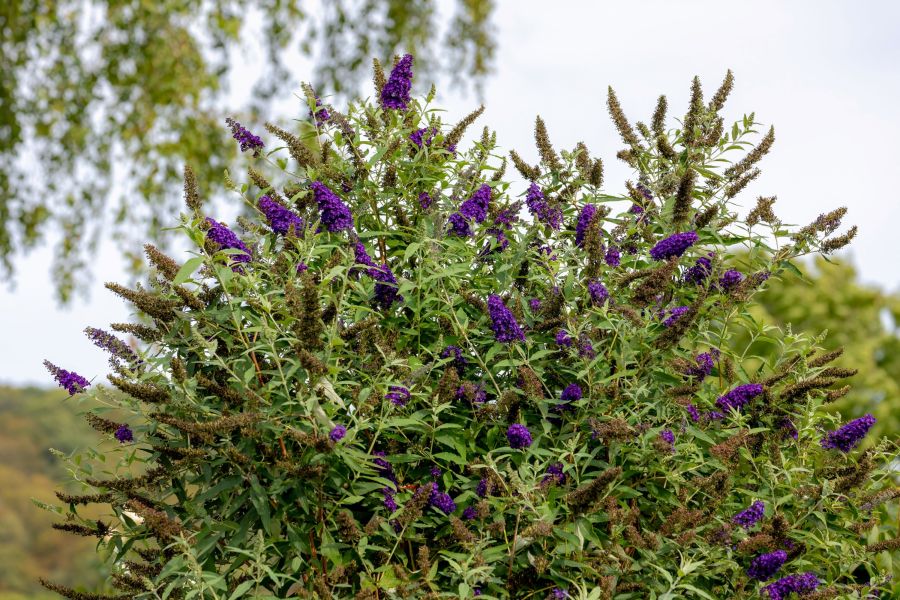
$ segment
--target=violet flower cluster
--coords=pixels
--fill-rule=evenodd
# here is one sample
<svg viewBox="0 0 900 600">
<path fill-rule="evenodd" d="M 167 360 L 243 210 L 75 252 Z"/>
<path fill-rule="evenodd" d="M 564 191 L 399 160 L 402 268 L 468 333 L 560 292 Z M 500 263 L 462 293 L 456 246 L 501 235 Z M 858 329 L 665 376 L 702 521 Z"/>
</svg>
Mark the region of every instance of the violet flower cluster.
<svg viewBox="0 0 900 600">
<path fill-rule="evenodd" d="M 381 103 L 383 107 L 387 109 L 406 110 L 411 99 L 410 94 L 411 84 L 413 76 L 412 68 L 413 64 L 413 56 L 409 54 L 405 54 L 393 68 L 381 92 Z"/>
<path fill-rule="evenodd" d="M 711 258 L 715 255 L 711 252 L 708 256 L 698 258 L 694 266 L 691 267 L 686 270 L 684 276 L 684 281 L 696 285 L 702 285 L 712 272 Z"/>
<path fill-rule="evenodd" d="M 347 430 L 346 426 L 340 425 L 336 425 L 329 434 L 330 441 L 337 443 L 346 436 Z"/>
<path fill-rule="evenodd" d="M 349 208 L 343 202 L 333 191 L 324 184 L 319 181 L 315 181 L 311 185 L 320 213 L 321 223 L 329 232 L 335 232 L 353 229 L 353 218 Z"/>
<path fill-rule="evenodd" d="M 691 309 L 687 306 L 678 306 L 668 310 L 669 316 L 663 321 L 663 325 L 667 328 L 670 328 L 675 324 L 677 320 Z"/>
<path fill-rule="evenodd" d="M 561 228 L 562 212 L 560 208 L 552 206 L 546 199 L 541 189 L 536 183 L 532 182 L 529 187 L 526 194 L 526 204 L 531 214 L 539 221 L 551 227 L 552 229 L 557 230 Z"/>
<path fill-rule="evenodd" d="M 432 488 L 429 500 L 429 504 L 446 514 L 452 514 L 456 509 L 456 505 L 452 498 L 449 494 L 440 491 L 437 481 L 431 483 Z"/>
<path fill-rule="evenodd" d="M 61 368 L 46 360 L 42 362 L 57 382 L 60 387 L 67 390 L 70 396 L 83 391 L 90 385 L 87 379 L 73 371 L 69 371 Z"/>
<path fill-rule="evenodd" d="M 374 304 L 383 309 L 387 309 L 391 307 L 394 302 L 404 302 L 404 297 L 398 292 L 398 283 L 395 276 L 388 266 L 385 264 L 378 267 L 373 267 L 369 269 L 368 274 L 376 281 L 374 292 Z"/>
<path fill-rule="evenodd" d="M 508 343 L 525 340 L 525 334 L 512 313 L 506 306 L 501 297 L 495 294 L 490 294 L 487 305 L 491 322 L 491 328 L 497 341 L 503 343 Z"/>
<path fill-rule="evenodd" d="M 425 127 L 427 128 L 422 128 L 415 131 L 409 136 L 409 140 L 418 147 L 421 148 L 424 146 L 430 146 L 433 139 L 438 131 L 436 127 Z"/>
<path fill-rule="evenodd" d="M 761 581 L 765 581 L 769 579 L 780 569 L 787 559 L 787 553 L 783 550 L 778 550 L 774 552 L 761 554 L 753 559 L 747 571 L 747 575 L 752 578 Z"/>
<path fill-rule="evenodd" d="M 286 235 L 291 231 L 298 236 L 302 236 L 303 230 L 303 220 L 291 211 L 277 202 L 267 195 L 263 195 L 259 200 L 258 204 L 259 208 L 263 213 L 273 231 L 279 234 Z"/>
<path fill-rule="evenodd" d="M 406 387 L 400 386 L 389 386 L 389 392 L 385 395 L 385 399 L 389 400 L 394 404 L 398 406 L 405 406 L 411 397 L 411 393 Z"/>
<path fill-rule="evenodd" d="M 141 359 L 129 345 L 115 336 L 99 328 L 87 327 L 84 331 L 88 338 L 98 347 L 110 353 L 110 362 L 114 367 L 118 365 L 118 361 L 124 361 L 133 365 L 142 363 Z"/>
<path fill-rule="evenodd" d="M 819 581 L 815 574 L 811 572 L 807 572 L 802 574 L 792 574 L 780 579 L 773 583 L 763 587 L 762 592 L 768 595 L 769 600 L 787 600 L 793 594 L 801 595 L 814 591 L 819 585 Z"/>
<path fill-rule="evenodd" d="M 587 229 L 587 228 L 597 209 L 595 205 L 591 204 L 587 204 L 582 208 L 576 226 L 576 233 L 575 242 L 578 247 L 582 246 Z"/>
<path fill-rule="evenodd" d="M 655 260 L 659 261 L 666 260 L 672 257 L 679 257 L 683 255 L 686 250 L 699 240 L 696 231 L 688 231 L 674 234 L 658 242 L 650 251 L 650 256 Z"/>
<path fill-rule="evenodd" d="M 758 521 L 762 519 L 764 515 L 765 505 L 762 501 L 754 501 L 751 506 L 735 515 L 732 519 L 734 523 L 746 529 L 749 529 L 755 525 Z"/>
<path fill-rule="evenodd" d="M 588 285 L 588 290 L 591 300 L 594 305 L 602 305 L 609 297 L 609 293 L 606 287 L 599 281 L 590 281 Z"/>
<path fill-rule="evenodd" d="M 209 228 L 206 233 L 206 239 L 211 242 L 215 243 L 221 250 L 228 249 L 236 249 L 244 252 L 229 255 L 230 259 L 237 263 L 245 263 L 251 261 L 251 254 L 250 250 L 242 240 L 223 223 L 218 222 L 211 218 L 207 217 L 205 221 Z"/>
<path fill-rule="evenodd" d="M 124 443 L 133 441 L 133 433 L 131 429 L 125 424 L 121 424 L 114 433 L 114 437 L 121 443 Z"/>
<path fill-rule="evenodd" d="M 258 156 L 260 149 L 264 147 L 263 141 L 258 137 L 242 126 L 240 123 L 229 117 L 225 120 L 231 129 L 233 138 L 239 142 L 241 151 L 253 150 L 254 156 Z"/>
<path fill-rule="evenodd" d="M 529 447 L 533 442 L 530 432 L 526 426 L 521 424 L 516 423 L 509 426 L 507 432 L 507 437 L 510 447 L 514 449 L 523 449 Z"/>
<path fill-rule="evenodd" d="M 759 384 L 744 384 L 736 387 L 717 399 L 716 403 L 719 408 L 726 412 L 730 410 L 739 410 L 754 398 L 763 393 L 763 386 Z"/>
<path fill-rule="evenodd" d="M 876 422 L 875 417 L 871 414 L 867 414 L 862 417 L 853 420 L 847 423 L 836 430 L 828 433 L 821 441 L 821 446 L 825 449 L 836 449 L 842 452 L 847 453 L 857 446 Z"/>
</svg>

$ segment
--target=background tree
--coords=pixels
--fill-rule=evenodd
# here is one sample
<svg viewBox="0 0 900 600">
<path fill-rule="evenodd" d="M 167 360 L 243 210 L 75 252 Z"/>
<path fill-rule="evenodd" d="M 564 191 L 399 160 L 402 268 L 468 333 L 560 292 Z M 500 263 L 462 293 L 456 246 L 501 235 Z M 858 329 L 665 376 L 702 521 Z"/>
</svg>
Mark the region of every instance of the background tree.
<svg viewBox="0 0 900 600">
<path fill-rule="evenodd" d="M 446 27 L 440 24 L 435 0 L 327 0 L 314 12 L 297 0 L 160 0 L 156 2 L 95 0 L 11 0 L 0 4 L 0 107 L 0 277 L 13 277 L 15 254 L 39 244 L 51 230 L 60 232 L 53 269 L 59 298 L 65 302 L 78 287 L 103 228 L 111 228 L 133 266 L 139 266 L 138 245 L 129 242 L 132 235 L 159 238 L 159 227 L 173 211 L 184 164 L 192 164 L 204 195 L 217 192 L 223 168 L 234 158 L 233 146 L 221 142 L 227 134 L 221 118 L 238 107 L 224 107 L 223 75 L 229 71 L 230 56 L 256 34 L 266 49 L 266 65 L 259 67 L 250 112 L 255 112 L 277 91 L 283 98 L 294 83 L 282 59 L 285 49 L 295 44 L 303 54 L 317 58 L 315 81 L 331 93 L 355 92 L 372 55 L 388 59 L 400 50 L 417 53 L 419 70 L 449 73 L 458 81 L 480 83 L 489 70 L 494 46 L 490 23 L 493 0 L 457 0 L 455 14 Z M 260 17 L 262 32 L 252 31 L 252 17 Z M 128 180 L 128 186 L 120 189 L 115 183 Z"/>
<path fill-rule="evenodd" d="M 885 436 L 896 440 L 900 425 L 900 339 L 897 334 L 900 323 L 900 296 L 861 284 L 852 265 L 846 262 L 832 262 L 818 257 L 812 269 L 800 265 L 797 273 L 787 272 L 762 293 L 750 313 L 760 322 L 785 327 L 789 326 L 795 331 L 826 331 L 820 345 L 830 351 L 843 348 L 844 352 L 835 362 L 835 366 L 858 369 L 859 373 L 850 380 L 853 385 L 846 396 L 828 407 L 840 411 L 846 418 L 855 418 L 869 412 L 878 418 L 873 437 Z M 762 339 L 752 346 L 751 352 L 764 357 L 769 364 L 776 358 L 777 346 L 769 339 Z M 736 348 L 745 343 L 745 336 L 737 337 Z"/>
</svg>

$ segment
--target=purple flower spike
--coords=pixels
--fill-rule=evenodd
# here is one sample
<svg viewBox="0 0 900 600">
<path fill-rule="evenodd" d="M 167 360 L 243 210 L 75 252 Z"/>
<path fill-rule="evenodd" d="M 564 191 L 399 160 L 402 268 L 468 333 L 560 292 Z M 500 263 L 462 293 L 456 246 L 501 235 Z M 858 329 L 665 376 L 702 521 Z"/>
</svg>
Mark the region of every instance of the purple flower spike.
<svg viewBox="0 0 900 600">
<path fill-rule="evenodd" d="M 57 382 L 59 386 L 67 390 L 70 396 L 83 391 L 90 385 L 89 381 L 73 371 L 69 371 L 60 368 L 46 360 L 42 362 Z"/>
<path fill-rule="evenodd" d="M 851 421 L 834 431 L 827 433 L 825 437 L 821 441 L 821 446 L 825 449 L 836 449 L 846 453 L 850 452 L 853 448 L 857 446 L 876 422 L 875 416 L 867 414 L 862 417 Z"/>
<path fill-rule="evenodd" d="M 673 447 L 675 443 L 675 438 L 674 433 L 670 430 L 667 429 L 660 432 L 659 436 L 663 441 Z"/>
<path fill-rule="evenodd" d="M 619 249 L 614 246 L 610 246 L 605 255 L 605 261 L 608 266 L 613 267 L 619 267 L 621 260 L 621 253 Z"/>
<path fill-rule="evenodd" d="M 337 195 L 329 188 L 319 181 L 315 181 L 311 185 L 320 213 L 321 223 L 329 232 L 335 232 L 352 229 L 353 225 L 353 218 L 349 209 Z"/>
<path fill-rule="evenodd" d="M 418 198 L 420 206 L 422 210 L 426 210 L 430 207 L 433 202 L 433 198 L 426 192 L 421 192 Z"/>
<path fill-rule="evenodd" d="M 746 529 L 749 529 L 764 517 L 765 504 L 761 501 L 755 501 L 746 509 L 738 513 L 733 517 L 732 521 L 736 524 Z"/>
<path fill-rule="evenodd" d="M 591 300 L 594 305 L 603 305 L 609 297 L 609 293 L 606 287 L 599 281 L 593 281 L 588 284 L 588 289 Z"/>
<path fill-rule="evenodd" d="M 561 395 L 562 402 L 567 403 L 576 401 L 580 400 L 583 396 L 583 392 L 581 388 L 578 384 L 569 384 L 563 391 Z"/>
<path fill-rule="evenodd" d="M 376 281 L 374 293 L 374 304 L 383 309 L 387 309 L 391 307 L 394 302 L 404 302 L 404 297 L 398 291 L 398 284 L 396 278 L 387 265 L 383 265 L 380 267 L 374 267 L 369 269 L 368 274 Z"/>
<path fill-rule="evenodd" d="M 400 386 L 389 386 L 389 391 L 384 398 L 389 400 L 394 404 L 398 406 L 405 406 L 411 397 L 411 393 L 406 387 Z"/>
<path fill-rule="evenodd" d="M 653 259 L 659 261 L 668 259 L 672 257 L 679 257 L 691 246 L 698 241 L 697 233 L 693 231 L 686 231 L 688 232 L 677 233 L 660 241 L 650 250 L 650 254 Z"/>
<path fill-rule="evenodd" d="M 462 514 L 463 520 L 475 520 L 477 517 L 477 511 L 474 507 L 470 507 L 465 508 Z"/>
<path fill-rule="evenodd" d="M 765 581 L 771 578 L 781 567 L 787 559 L 787 553 L 783 550 L 778 550 L 774 552 L 761 554 L 753 559 L 747 571 L 748 576 L 759 581 Z"/>
<path fill-rule="evenodd" d="M 491 202 L 491 189 L 489 185 L 483 184 L 473 193 L 471 197 L 463 202 L 460 206 L 459 213 L 468 219 L 472 219 L 481 224 L 487 216 L 490 200 Z"/>
<path fill-rule="evenodd" d="M 329 434 L 331 441 L 336 443 L 345 437 L 347 430 L 346 426 L 340 425 L 336 425 Z"/>
<path fill-rule="evenodd" d="M 551 592 L 550 598 L 554 600 L 564 600 L 570 597 L 569 592 L 565 589 L 557 588 L 553 588 Z"/>
<path fill-rule="evenodd" d="M 118 366 L 118 361 L 121 360 L 134 365 L 143 363 L 139 357 L 129 345 L 115 336 L 101 329 L 97 328 L 87 327 L 84 331 L 88 338 L 98 347 L 110 353 L 110 364 L 114 366 Z"/>
<path fill-rule="evenodd" d="M 663 325 L 667 328 L 672 327 L 679 318 L 690 310 L 688 306 L 680 306 L 670 309 L 669 313 L 669 317 L 663 321 Z"/>
<path fill-rule="evenodd" d="M 421 148 L 424 146 L 430 146 L 432 141 L 438 130 L 435 126 L 428 128 L 422 128 L 415 131 L 409 136 L 410 141 L 418 147 Z"/>
<path fill-rule="evenodd" d="M 757 396 L 763 393 L 763 386 L 759 384 L 744 384 L 736 387 L 719 398 L 716 403 L 719 408 L 726 412 L 733 409 L 739 410 Z"/>
<path fill-rule="evenodd" d="M 248 247 L 224 224 L 207 217 L 205 221 L 209 227 L 206 233 L 206 239 L 218 245 L 220 249 L 235 249 L 242 250 L 243 253 L 229 255 L 229 259 L 237 263 L 245 263 L 251 261 L 251 253 Z"/>
<path fill-rule="evenodd" d="M 576 236 L 575 241 L 576 245 L 580 247 L 583 243 L 587 228 L 596 211 L 596 206 L 592 204 L 588 204 L 583 207 L 578 219 L 576 227 Z"/>
<path fill-rule="evenodd" d="M 532 182 L 526 194 L 526 204 L 530 212 L 538 222 L 541 222 L 551 227 L 552 229 L 557 230 L 561 227 L 562 211 L 559 207 L 554 207 L 546 200 L 542 190 L 536 183 Z"/>
<path fill-rule="evenodd" d="M 517 423 L 509 426 L 507 433 L 507 438 L 511 448 L 516 449 L 523 449 L 529 447 L 532 443 L 532 438 L 530 432 L 526 426 Z"/>
<path fill-rule="evenodd" d="M 807 572 L 802 574 L 792 574 L 762 588 L 762 592 L 768 595 L 770 600 L 787 600 L 793 592 L 801 596 L 816 589 L 819 585 L 819 581 L 815 574 L 811 572 Z"/>
<path fill-rule="evenodd" d="M 229 117 L 225 121 L 230 127 L 232 132 L 233 138 L 239 142 L 241 151 L 252 150 L 254 156 L 258 156 L 260 149 L 264 147 L 263 141 L 257 136 L 253 134 L 239 123 Z"/>
<path fill-rule="evenodd" d="M 457 212 L 450 215 L 448 219 L 450 226 L 448 233 L 460 237 L 471 237 L 473 234 L 468 220 L 460 213 Z"/>
<path fill-rule="evenodd" d="M 410 92 L 413 75 L 412 69 L 413 61 L 413 56 L 409 54 L 405 54 L 393 68 L 381 92 L 381 103 L 383 107 L 387 109 L 406 110 L 410 101 Z"/>
<path fill-rule="evenodd" d="M 126 425 L 122 423 L 117 429 L 114 434 L 115 438 L 121 443 L 124 443 L 133 441 L 133 433 L 131 429 Z"/>
<path fill-rule="evenodd" d="M 264 195 L 259 199 L 258 206 L 265 216 L 269 224 L 273 231 L 279 234 L 286 235 L 292 230 L 296 236 L 302 236 L 303 232 L 303 220 L 291 211 L 280 204 L 271 199 L 268 195 Z"/>
<path fill-rule="evenodd" d="M 574 344 L 568 333 L 564 330 L 559 330 L 555 337 L 555 341 L 558 346 L 563 347 L 570 347 Z"/>
<path fill-rule="evenodd" d="M 708 278 L 712 271 L 711 257 L 715 255 L 711 253 L 706 257 L 697 258 L 695 265 L 686 270 L 684 277 L 684 281 L 696 285 L 700 285 Z"/>
<path fill-rule="evenodd" d="M 432 485 L 432 491 L 429 500 L 430 504 L 447 515 L 452 514 L 456 509 L 456 505 L 451 496 L 438 490 L 438 485 L 435 481 Z"/>
<path fill-rule="evenodd" d="M 304 272 L 308 270 L 308 266 L 305 262 L 301 261 L 296 267 L 296 271 L 297 275 L 299 275 Z"/>
<path fill-rule="evenodd" d="M 319 96 L 315 93 L 315 112 L 312 110 L 309 111 L 309 117 L 314 119 L 317 127 L 321 127 L 323 125 L 332 117 L 326 107 L 325 108 Z"/>
<path fill-rule="evenodd" d="M 736 270 L 730 269 L 725 272 L 719 280 L 719 284 L 722 289 L 726 291 L 729 291 L 735 288 L 744 278 L 743 274 Z"/>
<path fill-rule="evenodd" d="M 525 335 L 512 313 L 505 305 L 501 297 L 492 293 L 489 297 L 487 304 L 490 318 L 492 322 L 491 327 L 495 335 L 495 339 L 499 342 L 504 343 L 509 343 L 515 341 L 525 341 Z"/>
</svg>

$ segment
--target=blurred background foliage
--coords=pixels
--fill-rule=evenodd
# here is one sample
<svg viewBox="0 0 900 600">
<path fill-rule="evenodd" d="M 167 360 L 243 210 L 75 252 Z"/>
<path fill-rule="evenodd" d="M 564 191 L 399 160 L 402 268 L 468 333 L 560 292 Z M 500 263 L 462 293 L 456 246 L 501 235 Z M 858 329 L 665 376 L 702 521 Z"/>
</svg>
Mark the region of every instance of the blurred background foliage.
<svg viewBox="0 0 900 600">
<path fill-rule="evenodd" d="M 96 444 L 96 433 L 78 413 L 89 408 L 87 404 L 79 405 L 62 390 L 20 389 L 0 387 L 0 484 L 0 600 L 59 598 L 38 585 L 37 577 L 53 575 L 74 585 L 82 585 L 86 578 L 96 584 L 102 580 L 103 573 L 94 550 L 95 540 L 77 537 L 51 528 L 52 523 L 59 521 L 58 517 L 35 506 L 31 498 L 42 502 L 59 504 L 53 490 L 63 490 L 73 493 L 81 490 L 59 484 L 71 479 L 65 470 L 65 462 L 52 455 L 48 449 L 52 447 L 66 454 L 85 449 Z"/>
<path fill-rule="evenodd" d="M 111 228 L 133 269 L 138 267 L 140 243 L 149 236 L 160 241 L 160 227 L 179 205 L 183 165 L 191 164 L 206 195 L 217 193 L 222 171 L 234 157 L 235 144 L 223 143 L 228 133 L 222 119 L 228 114 L 258 114 L 277 91 L 281 95 L 297 87 L 283 61 L 295 52 L 313 58 L 317 66 L 312 83 L 338 96 L 356 93 L 375 56 L 388 63 L 400 51 L 414 53 L 422 81 L 446 73 L 458 84 L 479 85 L 489 71 L 495 47 L 490 21 L 495 0 L 454 0 L 452 16 L 440 13 L 437 0 L 323 0 L 317 3 L 283 0 L 10 0 L 0 3 L 0 185 L 0 279 L 14 277 L 16 255 L 46 240 L 48 233 L 60 241 L 55 245 L 53 275 L 60 301 L 67 301 L 87 274 L 101 228 Z M 251 106 L 227 106 L 227 74 L 235 56 L 255 45 L 262 46 L 266 61 L 255 70 L 261 75 L 252 85 Z"/>
<path fill-rule="evenodd" d="M 819 345 L 829 351 L 844 348 L 844 354 L 832 364 L 837 366 L 858 369 L 859 373 L 846 381 L 851 384 L 851 393 L 829 406 L 849 419 L 872 413 L 878 420 L 867 443 L 871 443 L 881 435 L 896 439 L 900 430 L 900 295 L 862 284 L 852 264 L 839 259 L 829 261 L 819 256 L 814 263 L 801 264 L 798 274 L 786 274 L 781 280 L 770 280 L 765 291 L 758 295 L 750 311 L 757 323 L 789 329 L 795 333 L 810 336 L 825 334 Z M 748 354 L 757 356 L 771 365 L 776 359 L 777 346 L 759 338 L 748 348 Z M 733 348 L 744 350 L 749 342 L 749 336 L 737 336 L 732 340 Z"/>
</svg>

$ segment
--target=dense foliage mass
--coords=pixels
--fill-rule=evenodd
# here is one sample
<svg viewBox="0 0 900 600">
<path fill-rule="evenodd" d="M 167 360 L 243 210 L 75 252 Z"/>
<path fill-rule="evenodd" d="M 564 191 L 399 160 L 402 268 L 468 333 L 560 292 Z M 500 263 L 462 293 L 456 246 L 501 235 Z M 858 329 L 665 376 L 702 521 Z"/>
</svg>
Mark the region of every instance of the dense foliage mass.
<svg viewBox="0 0 900 600">
<path fill-rule="evenodd" d="M 115 570 L 110 580 L 122 598 L 255 598 L 550 597 L 614 598 L 875 597 L 887 584 L 898 542 L 877 515 L 899 495 L 885 464 L 897 449 L 888 439 L 859 450 L 875 419 L 868 414 L 845 424 L 816 410 L 844 395 L 852 369 L 830 365 L 835 356 L 798 333 L 772 339 L 780 351 L 769 361 L 754 361 L 728 344 L 736 334 L 765 335 L 747 313 L 755 293 L 805 253 L 834 251 L 849 242 L 856 229 L 836 236 L 845 209 L 830 211 L 796 232 L 781 228 L 766 197 L 741 220 L 731 200 L 759 173 L 756 165 L 775 140 L 772 129 L 752 145 L 753 114 L 726 128 L 720 112 L 732 85 L 731 73 L 707 103 L 695 78 L 689 110 L 678 129 L 666 125 L 666 99 L 661 97 L 650 124 L 630 124 L 610 89 L 608 108 L 627 147 L 618 155 L 636 171 L 623 196 L 602 192 L 603 166 L 581 142 L 571 151 L 555 150 L 540 117 L 534 128 L 539 164 L 509 153 L 525 183 L 509 184 L 491 131 L 467 148 L 461 139 L 481 110 L 446 128 L 430 100 L 409 97 L 414 63 L 409 55 L 375 76 L 377 103 L 353 104 L 344 115 L 305 90 L 316 135 L 306 140 L 271 124 L 268 138 L 232 122 L 234 137 L 255 161 L 246 184 L 227 183 L 260 217 L 242 220 L 240 233 L 205 212 L 189 169 L 184 187 L 188 213 L 180 226 L 199 251 L 182 265 L 147 245 L 156 276 L 151 289 L 110 288 L 131 302 L 153 323 L 113 325 L 148 342 L 139 356 L 105 332 L 88 330 L 91 340 L 111 352 L 112 384 L 130 397 L 133 422 L 93 417 L 94 428 L 119 441 L 129 460 L 147 463 L 141 476 L 82 477 L 89 494 L 70 498 L 67 531 L 99 538 Z M 51 370 L 70 393 L 108 393 L 51 364 Z M 98 521 L 78 517 L 80 503 L 103 503 L 110 513 Z M 92 597 L 46 582 L 69 598 Z"/>
</svg>

